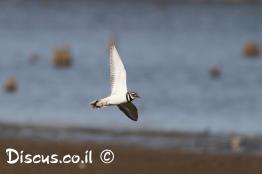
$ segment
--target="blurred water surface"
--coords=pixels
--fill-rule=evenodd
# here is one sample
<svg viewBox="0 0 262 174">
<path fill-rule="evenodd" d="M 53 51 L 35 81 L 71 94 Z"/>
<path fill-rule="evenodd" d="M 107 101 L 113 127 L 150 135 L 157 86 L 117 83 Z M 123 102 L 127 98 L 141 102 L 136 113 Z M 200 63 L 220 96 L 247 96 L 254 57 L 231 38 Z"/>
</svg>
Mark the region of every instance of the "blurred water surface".
<svg viewBox="0 0 262 174">
<path fill-rule="evenodd" d="M 209 5 L 171 4 L 162 6 L 152 3 L 126 2 L 119 3 L 113 2 L 61 1 L 0 1 L 0 81 L 2 85 L 9 76 L 15 76 L 18 82 L 19 88 L 16 93 L 10 95 L 0 90 L 0 121 L 23 124 L 34 124 L 64 126 L 74 126 L 116 129 L 126 129 L 183 130 L 198 131 L 209 130 L 217 132 L 229 132 L 233 131 L 253 134 L 262 132 L 262 59 L 252 60 L 244 59 L 241 53 L 241 45 L 248 40 L 252 40 L 262 43 L 262 5 Z M 110 93 L 110 87 L 107 42 L 112 31 L 118 36 L 118 46 L 127 70 L 129 89 L 137 91 L 143 98 L 134 102 L 139 107 L 140 117 L 138 123 L 131 122 L 115 107 L 98 110 L 89 109 L 88 103 L 94 99 L 102 97 Z M 56 69 L 50 64 L 53 48 L 64 46 L 68 46 L 72 52 L 74 65 L 67 69 Z M 214 65 L 220 66 L 222 71 L 221 77 L 215 80 L 208 76 L 208 68 Z M 39 60 L 32 64 L 29 60 L 32 54 L 39 54 Z"/>
</svg>

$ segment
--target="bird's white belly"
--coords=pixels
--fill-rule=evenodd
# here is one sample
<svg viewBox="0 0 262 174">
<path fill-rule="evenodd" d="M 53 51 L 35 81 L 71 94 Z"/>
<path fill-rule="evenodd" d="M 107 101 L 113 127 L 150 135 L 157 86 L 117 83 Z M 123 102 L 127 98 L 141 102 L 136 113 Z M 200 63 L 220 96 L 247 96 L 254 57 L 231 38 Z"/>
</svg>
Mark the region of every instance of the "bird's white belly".
<svg viewBox="0 0 262 174">
<path fill-rule="evenodd" d="M 107 101 L 109 105 L 116 105 L 127 102 L 126 99 L 126 94 L 122 94 L 124 95 L 114 95 L 107 97 Z"/>
</svg>

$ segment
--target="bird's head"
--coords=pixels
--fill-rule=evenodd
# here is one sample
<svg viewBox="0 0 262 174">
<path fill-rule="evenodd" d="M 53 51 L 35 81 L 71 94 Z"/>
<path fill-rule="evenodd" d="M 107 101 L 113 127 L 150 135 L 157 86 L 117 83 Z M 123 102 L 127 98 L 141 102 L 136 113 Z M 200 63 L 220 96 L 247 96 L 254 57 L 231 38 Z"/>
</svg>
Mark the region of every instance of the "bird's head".
<svg viewBox="0 0 262 174">
<path fill-rule="evenodd" d="M 137 99 L 135 98 L 140 98 L 140 97 L 137 92 L 131 91 L 129 93 L 132 100 Z"/>
</svg>

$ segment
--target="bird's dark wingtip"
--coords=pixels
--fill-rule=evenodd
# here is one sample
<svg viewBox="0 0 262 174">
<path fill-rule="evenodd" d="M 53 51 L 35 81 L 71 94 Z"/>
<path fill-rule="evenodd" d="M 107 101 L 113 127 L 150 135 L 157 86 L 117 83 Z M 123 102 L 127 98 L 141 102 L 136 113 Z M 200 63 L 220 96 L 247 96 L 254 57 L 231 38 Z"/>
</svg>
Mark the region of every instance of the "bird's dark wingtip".
<svg viewBox="0 0 262 174">
<path fill-rule="evenodd" d="M 134 121 L 138 121 L 138 118 L 134 118 L 136 119 L 131 119 Z"/>
<path fill-rule="evenodd" d="M 127 118 L 131 118 L 129 119 L 133 121 L 138 121 L 138 117 L 132 117 L 127 115 L 129 117 Z"/>
</svg>

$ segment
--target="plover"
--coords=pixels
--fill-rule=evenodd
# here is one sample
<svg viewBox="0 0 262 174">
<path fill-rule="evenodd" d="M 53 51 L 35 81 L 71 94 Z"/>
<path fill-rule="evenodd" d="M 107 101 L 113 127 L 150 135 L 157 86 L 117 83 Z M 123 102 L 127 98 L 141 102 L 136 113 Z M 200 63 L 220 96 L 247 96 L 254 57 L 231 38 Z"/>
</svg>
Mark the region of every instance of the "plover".
<svg viewBox="0 0 262 174">
<path fill-rule="evenodd" d="M 94 108 L 102 108 L 108 106 L 116 106 L 127 116 L 133 121 L 137 121 L 138 117 L 138 112 L 136 107 L 132 102 L 135 98 L 140 98 L 138 94 L 136 92 L 130 91 L 127 90 L 126 75 L 126 71 L 122 61 L 116 48 L 116 44 L 113 40 L 110 44 L 109 52 L 110 64 L 110 68 L 111 90 L 111 95 L 102 99 L 93 101 L 89 104 Z"/>
</svg>

